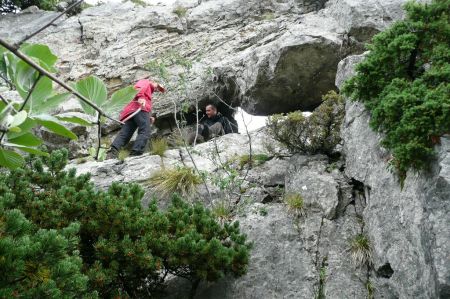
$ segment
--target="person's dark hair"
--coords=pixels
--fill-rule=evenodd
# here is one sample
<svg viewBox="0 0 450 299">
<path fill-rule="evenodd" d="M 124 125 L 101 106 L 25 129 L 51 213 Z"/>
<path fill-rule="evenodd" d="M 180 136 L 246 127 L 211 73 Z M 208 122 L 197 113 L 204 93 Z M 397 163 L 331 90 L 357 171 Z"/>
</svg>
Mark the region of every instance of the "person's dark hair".
<svg viewBox="0 0 450 299">
<path fill-rule="evenodd" d="M 218 108 L 217 105 L 213 103 L 208 103 L 207 105 L 206 103 L 205 110 L 207 106 L 212 106 L 217 112 Z"/>
</svg>

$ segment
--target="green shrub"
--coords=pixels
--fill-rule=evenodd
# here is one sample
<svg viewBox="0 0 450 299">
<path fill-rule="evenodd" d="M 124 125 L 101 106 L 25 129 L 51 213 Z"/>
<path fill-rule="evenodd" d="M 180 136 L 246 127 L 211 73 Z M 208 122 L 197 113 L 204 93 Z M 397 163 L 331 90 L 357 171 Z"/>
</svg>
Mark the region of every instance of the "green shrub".
<svg viewBox="0 0 450 299">
<path fill-rule="evenodd" d="M 353 262 L 356 266 L 371 265 L 372 263 L 372 250 L 370 241 L 367 236 L 362 234 L 357 234 L 350 242 L 350 251 Z"/>
<path fill-rule="evenodd" d="M 88 277 L 81 273 L 82 262 L 77 251 L 78 241 L 77 235 L 80 225 L 75 223 L 58 230 L 37 229 L 39 228 L 24 217 L 22 212 L 16 209 L 5 209 L 4 205 L 9 206 L 8 201 L 13 200 L 14 194 L 0 197 L 0 298 L 73 298 L 82 296 L 96 298 L 96 293 L 87 294 L 87 287 Z M 5 187 L 3 181 L 0 187 Z"/>
<path fill-rule="evenodd" d="M 408 169 L 420 170 L 427 169 L 430 161 L 434 156 L 433 145 L 439 142 L 439 137 L 450 132 L 450 41 L 449 37 L 450 27 L 449 10 L 450 0 L 434 0 L 429 4 L 420 4 L 411 2 L 406 5 L 407 16 L 405 20 L 397 22 L 389 29 L 375 36 L 369 48 L 370 52 L 356 68 L 357 74 L 344 85 L 343 91 L 353 99 L 362 101 L 371 114 L 371 127 L 385 134 L 381 145 L 392 151 L 393 157 L 391 163 L 399 173 L 402 182 Z"/>
<path fill-rule="evenodd" d="M 53 152 L 49 158 L 29 160 L 24 168 L 0 174 L 0 195 L 1 211 L 16 208 L 38 229 L 36 234 L 24 224 L 16 225 L 15 231 L 8 230 L 18 241 L 13 244 L 20 244 L 19 228 L 29 234 L 24 241 L 29 242 L 32 252 L 13 251 L 19 261 L 13 266 L 19 273 L 26 264 L 33 266 L 32 271 L 37 278 L 29 279 L 1 278 L 0 294 L 7 294 L 12 290 L 38 291 L 55 289 L 54 295 L 24 296 L 28 298 L 80 298 L 86 289 L 97 292 L 100 298 L 123 297 L 143 298 L 149 296 L 163 283 L 167 273 L 185 277 L 194 282 L 201 280 L 213 281 L 227 274 L 238 276 L 244 274 L 247 268 L 250 245 L 246 241 L 246 237 L 240 233 L 238 223 L 223 225 L 217 222 L 211 212 L 200 205 L 188 204 L 178 197 L 174 198 L 167 211 L 160 212 L 154 200 L 145 211 L 140 203 L 144 192 L 138 185 L 113 183 L 107 191 L 97 190 L 90 181 L 89 174 L 76 176 L 75 170 L 64 171 L 67 161 L 67 150 Z M 1 277 L 13 272 L 0 259 Z M 5 217 L 0 217 L 0 233 L 5 233 Z M 0 241 L 0 252 L 8 240 L 2 237 Z M 39 239 L 52 237 L 56 245 Z M 25 222 L 15 215 L 12 220 Z M 82 257 L 82 267 L 78 255 Z M 55 277 L 56 285 L 51 281 Z M 61 293 L 56 293 L 58 286 Z M 84 274 L 77 273 L 81 269 Z"/>
<path fill-rule="evenodd" d="M 15 11 L 14 6 L 23 9 L 34 5 L 44 10 L 55 10 L 56 6 L 60 1 L 58 0 L 0 0 L 0 12 L 11 12 Z"/>
<path fill-rule="evenodd" d="M 312 154 L 322 153 L 328 155 L 332 154 L 336 146 L 340 141 L 340 128 L 344 115 L 344 100 L 335 92 L 330 90 L 323 98 L 323 102 L 309 117 L 305 117 L 301 111 L 297 111 L 289 113 L 285 116 L 281 114 L 277 114 L 269 117 L 267 121 L 267 126 L 272 137 L 283 144 L 292 152 L 296 152 Z"/>
<path fill-rule="evenodd" d="M 202 181 L 200 176 L 194 173 L 193 169 L 186 167 L 177 167 L 179 168 L 166 169 L 162 169 L 158 171 L 148 180 L 148 184 L 158 193 L 165 197 L 171 196 L 174 193 L 178 193 L 184 196 L 190 196 L 195 192 L 196 188 Z"/>
</svg>

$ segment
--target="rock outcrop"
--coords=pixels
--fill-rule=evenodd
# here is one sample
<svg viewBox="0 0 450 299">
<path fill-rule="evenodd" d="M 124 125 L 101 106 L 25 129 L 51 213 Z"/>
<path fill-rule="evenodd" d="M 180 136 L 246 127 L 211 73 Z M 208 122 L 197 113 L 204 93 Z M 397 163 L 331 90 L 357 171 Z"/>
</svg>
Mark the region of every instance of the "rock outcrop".
<svg viewBox="0 0 450 299">
<path fill-rule="evenodd" d="M 299 109 L 311 110 L 321 102 L 321 95 L 334 88 L 334 81 L 338 62 L 350 53 L 361 52 L 363 44 L 374 34 L 402 16 L 401 6 L 404 0 L 380 1 L 350 1 L 346 0 L 296 1 L 289 0 L 275 1 L 212 0 L 208 1 L 185 0 L 161 2 L 147 1 L 145 6 L 136 5 L 131 2 L 111 3 L 86 9 L 81 14 L 59 21 L 31 41 L 48 44 L 59 57 L 58 67 L 61 77 L 67 80 L 77 80 L 93 73 L 105 79 L 111 91 L 132 83 L 137 79 L 149 74 L 167 84 L 169 92 L 154 105 L 163 117 L 173 113 L 173 101 L 179 104 L 186 100 L 192 101 L 223 100 L 234 106 L 243 106 L 247 112 L 262 115 Z M 34 13 L 0 16 L 0 37 L 16 41 L 51 19 L 56 13 L 39 11 Z M 163 59 L 163 64 L 170 71 L 171 77 L 166 79 L 157 76 L 159 68 L 147 63 Z M 179 76 L 181 72 L 187 80 L 187 88 L 180 88 Z"/>
<path fill-rule="evenodd" d="M 403 189 L 387 166 L 391 155 L 379 145 L 381 137 L 369 127 L 369 115 L 361 104 L 348 101 L 342 131 L 342 156 L 338 162 L 323 156 L 289 155 L 263 130 L 248 135 L 230 134 L 196 146 L 189 153 L 184 149 L 168 150 L 163 158 L 148 154 L 119 161 L 92 162 L 75 161 L 68 167 L 76 167 L 79 173 L 91 173 L 94 184 L 104 189 L 114 181 L 142 183 L 146 190 L 144 205 L 156 194 L 145 182 L 159 169 L 184 165 L 196 168 L 206 176 L 206 181 L 192 197 L 211 206 L 225 199 L 232 209 L 232 220 L 237 220 L 254 245 L 247 275 L 236 279 L 227 277 L 216 283 L 200 284 L 195 298 L 354 298 L 450 298 L 450 136 L 444 136 L 436 149 L 437 155 L 429 173 L 408 173 Z M 59 56 L 60 75 L 67 80 L 75 80 L 93 73 L 107 80 L 111 91 L 151 72 L 147 62 L 169 54 L 174 59 L 187 58 L 194 62 L 188 74 L 189 92 L 175 89 L 174 79 L 184 68 L 174 65 L 167 65 L 174 76 L 166 82 L 173 90 L 154 104 L 167 117 L 173 110 L 172 102 L 179 103 L 185 98 L 203 100 L 220 96 L 235 106 L 242 105 L 249 111 L 259 114 L 314 108 L 320 100 L 320 95 L 335 86 L 339 87 L 354 71 L 354 66 L 365 55 L 351 56 L 339 61 L 350 53 L 362 53 L 362 43 L 391 22 L 403 16 L 400 0 L 362 1 L 351 0 L 301 1 L 184 0 L 140 7 L 129 2 L 93 7 L 50 28 L 34 41 L 48 43 Z M 0 20 L 0 36 L 16 39 L 50 19 L 54 13 L 40 11 L 16 16 L 2 16 Z M 359 266 L 351 256 L 351 243 L 360 234 L 370 241 L 371 261 Z M 186 298 L 190 285 L 182 279 L 171 279 L 162 298 Z M 292 213 L 284 201 L 284 194 L 299 194 L 305 203 L 301 212 Z M 265 163 L 249 168 L 239 163 L 241 156 L 250 154 L 250 147 L 252 155 L 263 154 Z M 233 167 L 237 173 L 232 182 L 224 164 Z M 167 206 L 167 198 L 159 198 L 159 206 Z"/>
<path fill-rule="evenodd" d="M 437 156 L 430 173 L 417 173 L 409 172 L 402 189 L 396 176 L 389 168 L 388 162 L 391 158 L 390 153 L 380 147 L 379 142 L 382 137 L 369 127 L 369 115 L 361 103 L 347 103 L 343 132 L 345 160 L 346 160 L 345 174 L 363 187 L 366 206 L 363 213 L 366 231 L 373 243 L 374 251 L 374 267 L 377 278 L 377 287 L 386 290 L 386 298 L 445 298 L 450 296 L 450 261 L 448 257 L 450 253 L 450 229 L 448 225 L 450 217 L 450 136 L 441 137 L 441 145 L 436 147 Z M 352 57 L 342 61 L 343 70 L 351 74 L 350 61 L 356 62 L 362 57 Z"/>
</svg>

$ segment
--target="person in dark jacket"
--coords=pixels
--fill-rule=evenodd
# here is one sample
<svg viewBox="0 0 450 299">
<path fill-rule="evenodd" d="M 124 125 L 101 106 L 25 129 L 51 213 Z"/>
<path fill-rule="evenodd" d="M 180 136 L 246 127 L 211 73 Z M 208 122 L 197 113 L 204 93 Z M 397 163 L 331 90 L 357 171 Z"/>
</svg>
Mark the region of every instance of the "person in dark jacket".
<svg viewBox="0 0 450 299">
<path fill-rule="evenodd" d="M 202 117 L 199 122 L 198 131 L 196 135 L 195 131 L 190 133 L 188 137 L 188 143 L 193 144 L 195 139 L 197 134 L 197 143 L 203 142 L 215 137 L 235 132 L 231 123 L 228 118 L 224 116 L 217 110 L 217 106 L 213 104 L 208 104 L 206 107 L 206 115 Z"/>
</svg>

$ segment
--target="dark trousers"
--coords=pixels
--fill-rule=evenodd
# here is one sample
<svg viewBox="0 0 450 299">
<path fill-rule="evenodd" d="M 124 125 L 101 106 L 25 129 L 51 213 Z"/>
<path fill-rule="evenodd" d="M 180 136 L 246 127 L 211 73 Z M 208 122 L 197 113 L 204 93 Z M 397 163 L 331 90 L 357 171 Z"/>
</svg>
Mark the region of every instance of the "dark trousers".
<svg viewBox="0 0 450 299">
<path fill-rule="evenodd" d="M 129 142 L 136 129 L 138 129 L 138 134 L 131 151 L 131 154 L 138 155 L 143 153 L 150 137 L 150 116 L 149 112 L 141 111 L 129 120 L 125 122 L 121 129 L 119 133 L 113 142 L 111 146 L 112 149 L 118 151 Z"/>
</svg>

